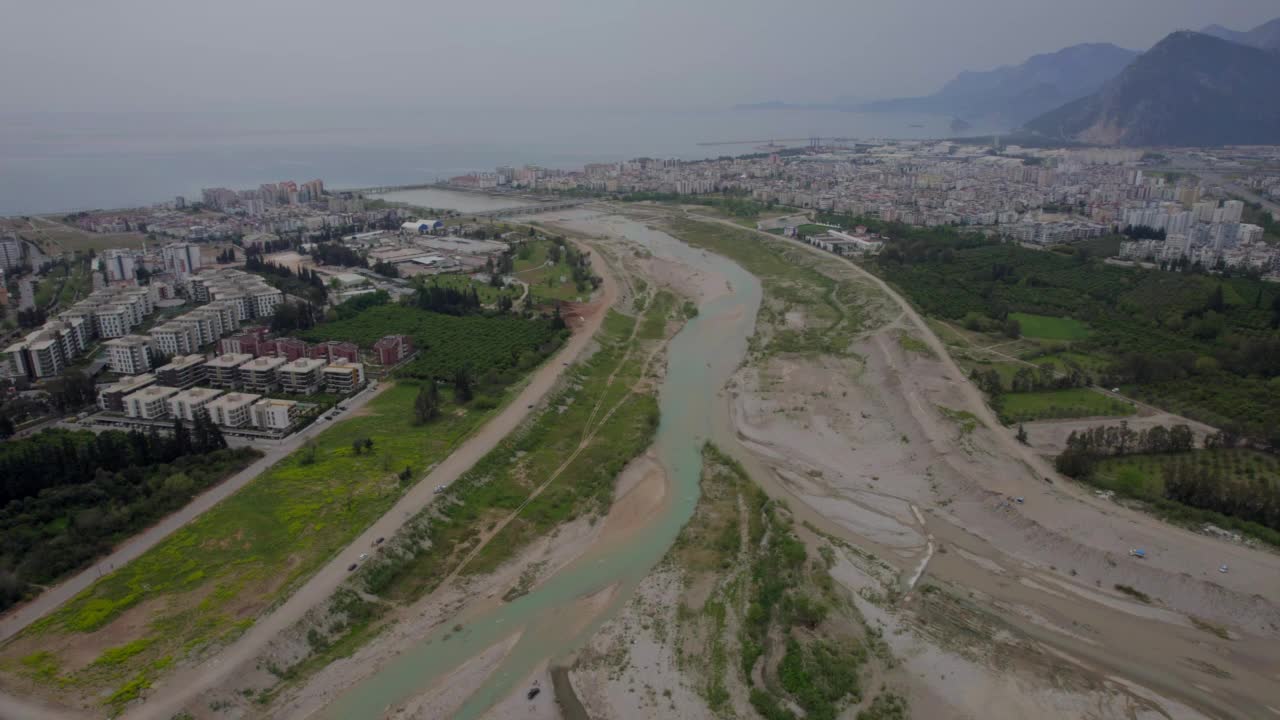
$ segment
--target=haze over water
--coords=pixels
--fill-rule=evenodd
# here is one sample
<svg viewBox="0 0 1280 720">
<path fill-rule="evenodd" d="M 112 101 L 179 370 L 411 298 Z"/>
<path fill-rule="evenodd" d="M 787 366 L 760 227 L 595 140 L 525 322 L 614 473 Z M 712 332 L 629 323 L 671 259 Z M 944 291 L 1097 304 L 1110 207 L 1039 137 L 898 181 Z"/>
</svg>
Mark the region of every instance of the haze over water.
<svg viewBox="0 0 1280 720">
<path fill-rule="evenodd" d="M 181 196 L 198 200 L 201 187 L 253 188 L 266 181 L 323 179 L 331 189 L 424 183 L 497 166 L 531 164 L 568 169 L 592 162 L 610 162 L 642 156 L 690 159 L 757 152 L 755 145 L 698 146 L 698 142 L 810 137 L 901 138 L 950 136 L 949 117 L 809 110 L 613 111 L 323 111 L 188 113 L 0 113 L 0 216 L 148 205 Z"/>
</svg>

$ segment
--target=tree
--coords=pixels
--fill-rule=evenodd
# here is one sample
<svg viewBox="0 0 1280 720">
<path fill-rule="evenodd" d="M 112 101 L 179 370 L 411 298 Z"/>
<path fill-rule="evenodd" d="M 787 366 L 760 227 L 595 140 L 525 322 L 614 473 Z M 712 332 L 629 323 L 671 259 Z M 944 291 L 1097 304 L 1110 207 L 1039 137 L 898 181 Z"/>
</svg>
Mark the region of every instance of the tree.
<svg viewBox="0 0 1280 720">
<path fill-rule="evenodd" d="M 439 413 L 439 402 L 438 389 L 434 380 L 429 380 L 421 386 L 414 403 L 414 407 L 416 419 L 419 424 L 425 424 L 436 418 Z"/>
<path fill-rule="evenodd" d="M 473 394 L 472 382 L 469 371 L 464 367 L 456 370 L 453 377 L 454 401 L 459 405 L 464 405 L 472 400 Z"/>
<path fill-rule="evenodd" d="M 1019 424 L 1016 436 L 1017 441 L 1024 445 L 1028 444 L 1028 435 L 1023 424 Z"/>
<path fill-rule="evenodd" d="M 191 453 L 193 448 L 192 440 L 190 433 L 180 418 L 174 418 L 173 435 L 171 439 L 171 456 L 174 458 L 182 457 Z"/>
<path fill-rule="evenodd" d="M 1010 338 L 1016 339 L 1021 336 L 1021 330 L 1020 323 L 1015 319 L 1011 318 L 1007 318 L 1002 326 L 1002 330 L 1005 335 Z"/>
</svg>

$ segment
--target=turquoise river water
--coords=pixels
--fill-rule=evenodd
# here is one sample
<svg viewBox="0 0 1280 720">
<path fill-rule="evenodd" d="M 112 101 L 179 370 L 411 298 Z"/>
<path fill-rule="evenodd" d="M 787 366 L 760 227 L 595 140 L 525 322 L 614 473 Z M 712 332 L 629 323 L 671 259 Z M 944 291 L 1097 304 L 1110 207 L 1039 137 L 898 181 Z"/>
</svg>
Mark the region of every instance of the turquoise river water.
<svg viewBox="0 0 1280 720">
<path fill-rule="evenodd" d="M 705 439 L 725 440 L 727 405 L 720 392 L 744 356 L 761 298 L 759 280 L 726 258 L 691 248 L 668 235 L 624 218 L 581 215 L 564 225 L 595 235 L 610 234 L 638 242 L 656 255 L 728 280 L 730 292 L 706 302 L 670 342 L 667 373 L 660 389 L 661 418 L 654 447 L 669 480 L 668 495 L 657 518 L 622 546 L 592 549 L 519 599 L 467 620 L 464 630 L 455 633 L 445 624 L 338 697 L 320 716 L 334 720 L 375 717 L 420 693 L 468 659 L 523 629 L 520 639 L 485 682 L 479 685 L 453 717 L 463 720 L 480 717 L 492 705 L 508 695 L 545 660 L 559 658 L 583 646 L 600 624 L 617 613 L 652 567 L 661 559 L 693 512 L 698 496 L 701 444 Z M 575 601 L 615 585 L 618 589 L 605 612 L 583 628 L 568 616 Z"/>
</svg>

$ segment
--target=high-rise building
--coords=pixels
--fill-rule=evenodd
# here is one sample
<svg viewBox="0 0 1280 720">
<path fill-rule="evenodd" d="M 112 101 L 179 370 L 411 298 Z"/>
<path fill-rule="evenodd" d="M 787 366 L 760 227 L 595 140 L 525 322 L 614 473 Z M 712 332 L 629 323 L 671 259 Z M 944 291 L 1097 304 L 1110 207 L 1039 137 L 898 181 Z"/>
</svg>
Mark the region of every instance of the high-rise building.
<svg viewBox="0 0 1280 720">
<path fill-rule="evenodd" d="M 1237 200 L 1229 200 L 1224 202 L 1222 207 L 1223 213 L 1222 222 L 1238 223 L 1241 222 L 1243 216 L 1244 202 Z"/>
<path fill-rule="evenodd" d="M 0 238 L 0 270 L 7 271 L 22 264 L 23 255 L 22 241 L 16 238 L 8 237 L 4 238 Z"/>
</svg>

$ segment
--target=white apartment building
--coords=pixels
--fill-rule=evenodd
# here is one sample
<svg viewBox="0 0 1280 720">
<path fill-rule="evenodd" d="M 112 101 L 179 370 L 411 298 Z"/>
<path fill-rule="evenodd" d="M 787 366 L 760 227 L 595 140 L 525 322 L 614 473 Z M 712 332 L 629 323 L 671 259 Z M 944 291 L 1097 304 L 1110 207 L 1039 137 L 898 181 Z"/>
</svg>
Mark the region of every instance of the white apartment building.
<svg viewBox="0 0 1280 720">
<path fill-rule="evenodd" d="M 322 376 L 325 392 L 343 395 L 349 394 L 364 384 L 365 380 L 364 368 L 362 363 L 353 363 L 345 361 L 337 361 L 322 369 Z"/>
<path fill-rule="evenodd" d="M 103 343 L 106 353 L 109 366 L 113 372 L 124 375 L 134 375 L 147 372 L 152 368 L 150 353 L 150 338 L 136 335 L 127 335 L 122 337 L 109 340 Z"/>
<path fill-rule="evenodd" d="M 285 392 L 300 394 L 313 394 L 318 391 L 322 383 L 321 371 L 328 364 L 324 359 L 299 358 L 281 365 L 276 372 L 277 381 Z"/>
<path fill-rule="evenodd" d="M 200 383 L 204 377 L 205 356 L 197 354 L 174 356 L 169 363 L 156 369 L 155 373 L 162 384 L 182 389 L 188 388 Z"/>
<path fill-rule="evenodd" d="M 296 414 L 297 403 L 289 400 L 264 398 L 254 403 L 251 410 L 254 425 L 262 429 L 277 430 L 285 430 L 291 425 Z"/>
<path fill-rule="evenodd" d="M 105 269 L 108 280 L 112 282 L 131 282 L 136 279 L 137 257 L 136 251 L 116 248 L 105 250 L 100 257 L 101 262 Z"/>
<path fill-rule="evenodd" d="M 11 237 L 0 238 L 0 270 L 8 271 L 22 264 L 22 245 L 21 240 Z"/>
<path fill-rule="evenodd" d="M 168 398 L 168 411 L 171 416 L 189 422 L 194 422 L 198 413 L 204 412 L 207 405 L 221 395 L 223 391 L 216 389 L 193 387 L 178 393 Z"/>
<path fill-rule="evenodd" d="M 124 377 L 115 383 L 99 388 L 97 398 L 97 406 L 104 411 L 123 413 L 125 409 L 124 398 L 131 394 L 156 383 L 156 377 L 148 372 L 137 375 Z"/>
<path fill-rule="evenodd" d="M 109 305 L 98 308 L 95 314 L 97 336 L 104 338 L 115 338 L 122 337 L 128 334 L 135 324 L 133 320 L 134 314 L 128 306 L 122 305 Z"/>
<path fill-rule="evenodd" d="M 204 407 L 215 424 L 232 428 L 248 426 L 253 422 L 251 406 L 260 399 L 262 395 L 232 392 L 221 396 L 208 403 Z"/>
<path fill-rule="evenodd" d="M 124 400 L 125 415 L 129 417 L 143 419 L 162 419 L 166 417 L 169 411 L 167 402 L 169 398 L 180 392 L 178 388 L 156 385 L 151 385 L 126 396 Z"/>
<path fill-rule="evenodd" d="M 239 367 L 245 363 L 253 359 L 252 355 L 244 353 L 225 353 L 205 363 L 205 383 L 210 386 L 231 389 L 239 386 Z"/>
<path fill-rule="evenodd" d="M 156 347 L 162 355 L 171 356 L 189 354 L 199 347 L 198 338 L 193 337 L 191 326 L 170 321 L 153 328 L 150 332 Z"/>
<path fill-rule="evenodd" d="M 198 272 L 202 266 L 200 246 L 189 243 L 172 243 L 161 248 L 161 254 L 165 268 L 171 272 L 180 280 Z"/>
<path fill-rule="evenodd" d="M 269 392 L 275 388 L 278 382 L 277 375 L 277 370 L 288 362 L 286 358 L 265 356 L 256 358 L 242 364 L 238 368 L 238 374 L 241 387 L 259 393 Z"/>
</svg>

